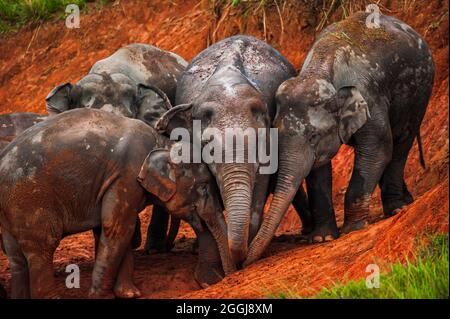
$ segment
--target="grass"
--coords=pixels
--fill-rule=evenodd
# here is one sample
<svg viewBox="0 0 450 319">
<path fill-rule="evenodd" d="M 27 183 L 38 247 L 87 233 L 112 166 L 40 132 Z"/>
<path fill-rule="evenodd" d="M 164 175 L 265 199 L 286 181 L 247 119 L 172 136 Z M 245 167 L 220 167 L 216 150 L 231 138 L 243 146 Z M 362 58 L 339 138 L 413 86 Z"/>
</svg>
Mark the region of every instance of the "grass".
<svg viewBox="0 0 450 319">
<path fill-rule="evenodd" d="M 65 7 L 70 4 L 75 4 L 82 8 L 86 5 L 87 0 L 0 0 L 0 33 L 5 33 L 9 31 L 14 30 L 28 23 L 36 22 L 49 19 L 57 16 L 61 17 L 65 17 Z M 109 1 L 103 0 L 99 3 L 104 4 Z"/>
<path fill-rule="evenodd" d="M 436 299 L 449 298 L 449 250 L 448 235 L 439 235 L 429 239 L 429 243 L 421 248 L 413 261 L 409 260 L 403 265 L 399 263 L 393 264 L 389 272 L 380 275 L 380 287 L 371 289 L 367 288 L 365 279 L 344 283 L 337 283 L 331 288 L 323 289 L 311 298 L 318 299 Z M 272 298 L 302 298 L 294 292 L 289 290 L 268 296 Z"/>
</svg>

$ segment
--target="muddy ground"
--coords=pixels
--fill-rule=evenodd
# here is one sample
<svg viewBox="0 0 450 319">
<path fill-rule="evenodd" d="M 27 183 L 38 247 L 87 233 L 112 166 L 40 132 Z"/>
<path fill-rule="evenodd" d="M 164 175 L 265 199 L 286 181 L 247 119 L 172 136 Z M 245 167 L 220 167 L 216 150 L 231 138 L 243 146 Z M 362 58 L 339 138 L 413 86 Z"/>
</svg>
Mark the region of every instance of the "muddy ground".
<svg viewBox="0 0 450 319">
<path fill-rule="evenodd" d="M 188 225 L 183 225 L 174 249 L 171 253 L 144 255 L 142 248 L 135 251 L 136 262 L 135 279 L 145 298 L 263 298 L 280 291 L 290 291 L 305 296 L 311 295 L 321 287 L 330 286 L 333 282 L 364 277 L 366 265 L 375 262 L 383 269 L 391 262 L 404 260 L 412 255 L 423 236 L 432 233 L 448 233 L 448 1 L 381 1 L 383 12 L 404 20 L 424 36 L 432 50 L 437 69 L 433 94 L 421 130 L 427 168 L 423 170 L 419 164 L 417 145 L 413 147 L 405 171 L 407 183 L 416 201 L 393 218 L 383 220 L 378 189 L 375 193 L 371 210 L 371 225 L 366 229 L 349 234 L 329 243 L 308 245 L 296 241 L 301 225 L 292 207 L 278 230 L 278 237 L 274 240 L 266 254 L 266 258 L 206 289 L 201 289 L 192 277 L 197 256 L 190 252 L 194 236 Z M 293 5 L 278 1 L 280 7 L 252 8 L 249 14 L 225 5 L 221 10 L 212 10 L 206 1 L 117 1 L 100 9 L 92 9 L 82 15 L 80 29 L 66 29 L 62 19 L 29 26 L 16 33 L 0 38 L 0 113 L 23 111 L 45 113 L 45 97 L 54 86 L 67 81 L 75 82 L 85 74 L 94 62 L 107 56 L 122 46 L 135 42 L 149 43 L 175 52 L 189 61 L 208 45 L 225 37 L 239 33 L 247 33 L 266 40 L 285 55 L 298 70 L 315 37 L 322 16 L 303 5 Z M 82 298 L 87 296 L 93 264 L 93 239 L 90 232 L 68 237 L 62 241 L 54 260 L 59 293 L 68 298 Z M 339 227 L 343 220 L 343 197 L 351 173 L 352 149 L 344 146 L 333 161 L 333 182 L 334 200 Z M 65 266 L 72 263 L 79 264 L 81 271 L 81 289 L 65 289 Z M 6 256 L 0 253 L 0 281 L 9 291 L 10 277 Z M 151 212 L 150 208 L 142 213 L 144 234 Z M 339 19 L 343 13 L 337 10 L 329 21 Z M 356 1 L 352 8 L 363 7 L 363 2 Z"/>
</svg>

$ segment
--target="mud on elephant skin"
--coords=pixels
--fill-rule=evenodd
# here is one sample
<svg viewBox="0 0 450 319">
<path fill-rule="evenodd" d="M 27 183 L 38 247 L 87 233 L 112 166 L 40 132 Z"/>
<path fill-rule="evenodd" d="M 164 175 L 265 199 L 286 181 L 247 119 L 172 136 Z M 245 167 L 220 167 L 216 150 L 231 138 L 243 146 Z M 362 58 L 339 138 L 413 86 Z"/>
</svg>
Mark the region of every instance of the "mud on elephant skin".
<svg viewBox="0 0 450 319">
<path fill-rule="evenodd" d="M 158 203 L 170 212 L 174 209 L 176 214 L 182 213 L 193 225 L 203 246 L 196 275 L 204 284 L 218 281 L 222 277 L 210 275 L 222 272 L 220 258 L 224 260 L 225 273 L 233 271 L 226 262 L 231 257 L 219 256 L 215 239 L 224 241 L 218 244 L 220 251 L 228 253 L 222 211 L 208 211 L 216 207 L 219 195 L 213 192 L 214 179 L 208 175 L 209 171 L 201 164 L 180 167 L 170 163 L 170 171 L 162 165 L 159 157 L 153 158 L 164 151 L 148 153 L 156 148 L 167 147 L 170 141 L 142 122 L 98 110 L 79 109 L 66 112 L 48 119 L 34 126 L 18 137 L 0 153 L 0 222 L 3 232 L 3 241 L 10 264 L 12 276 L 12 298 L 32 298 L 55 297 L 53 263 L 53 254 L 63 236 L 101 227 L 91 284 L 90 296 L 100 298 L 117 296 L 130 298 L 139 296 L 139 291 L 132 283 L 133 257 L 131 249 L 131 242 L 138 214 L 146 205 Z M 156 174 L 160 171 L 184 187 L 181 194 Z M 146 191 L 137 180 L 142 167 L 143 172 L 152 173 L 140 179 L 153 193 Z M 188 179 L 182 176 L 197 176 Z"/>
<path fill-rule="evenodd" d="M 343 233 L 366 227 L 370 200 L 375 187 L 379 183 L 385 215 L 389 216 L 413 200 L 405 184 L 403 173 L 407 157 L 416 137 L 420 148 L 420 125 L 424 116 L 432 88 L 434 76 L 434 65 L 430 50 L 422 37 L 402 21 L 384 15 L 380 15 L 380 28 L 373 29 L 366 27 L 365 23 L 368 13 L 358 12 L 345 20 L 331 25 L 322 32 L 308 54 L 299 75 L 283 83 L 276 94 L 278 113 L 273 125 L 279 130 L 279 147 L 280 159 L 277 185 L 269 212 L 251 246 L 246 264 L 257 259 L 269 243 L 282 217 L 285 213 L 301 182 L 306 177 L 308 196 L 314 224 L 312 236 L 316 241 L 330 240 L 338 236 L 332 201 L 331 160 L 343 143 L 355 148 L 355 159 L 352 176 L 345 197 L 345 212 Z"/>
<path fill-rule="evenodd" d="M 267 129 L 271 127 L 275 111 L 275 102 L 274 98 L 276 90 L 281 83 L 296 74 L 291 64 L 277 51 L 266 43 L 250 36 L 238 35 L 223 40 L 209 47 L 196 56 L 183 73 L 178 84 L 176 98 L 177 105 L 167 112 L 157 124 L 157 128 L 168 133 L 177 127 L 192 128 L 194 120 L 200 120 L 202 132 L 213 128 L 218 136 L 210 138 L 224 140 L 226 129 L 252 130 L 257 135 L 259 129 Z M 270 174 L 261 172 L 261 162 L 252 163 L 246 159 L 240 164 L 231 153 L 233 160 L 225 163 L 226 153 L 222 152 L 222 162 L 214 161 L 208 165 L 215 177 L 228 215 L 228 236 L 229 246 L 237 267 L 246 259 L 248 241 L 252 239 L 259 228 L 263 209 L 267 197 Z M 251 151 L 257 153 L 257 149 L 251 150 L 245 141 L 240 153 L 247 154 Z M 236 154 L 237 142 L 231 151 Z M 211 140 L 203 140 L 203 146 Z"/>
<path fill-rule="evenodd" d="M 4 114 L 0 115 L 0 151 L 4 148 L 17 136 L 30 127 L 46 119 L 46 116 L 41 114 L 24 112 L 19 112 L 15 113 Z"/>
</svg>

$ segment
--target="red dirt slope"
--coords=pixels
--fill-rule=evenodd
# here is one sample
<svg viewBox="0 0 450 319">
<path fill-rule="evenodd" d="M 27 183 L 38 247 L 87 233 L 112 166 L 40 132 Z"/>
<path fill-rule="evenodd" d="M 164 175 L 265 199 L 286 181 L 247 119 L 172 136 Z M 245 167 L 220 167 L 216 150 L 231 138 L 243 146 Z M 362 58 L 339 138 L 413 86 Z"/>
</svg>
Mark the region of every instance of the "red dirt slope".
<svg viewBox="0 0 450 319">
<path fill-rule="evenodd" d="M 433 95 L 421 130 L 427 166 L 424 171 L 419 165 L 417 147 L 413 147 L 406 169 L 407 184 L 417 201 L 395 217 L 382 221 L 379 193 L 374 194 L 371 215 L 373 223 L 367 229 L 346 235 L 331 243 L 308 245 L 296 243 L 294 233 L 298 232 L 300 223 L 292 207 L 278 231 L 279 237 L 270 245 L 267 258 L 202 291 L 193 278 L 196 257 L 190 251 L 194 233 L 185 224 L 172 253 L 145 256 L 140 248 L 135 252 L 136 260 L 135 280 L 146 298 L 208 297 L 238 298 L 262 298 L 271 293 L 288 289 L 308 296 L 321 287 L 330 285 L 337 280 L 365 277 L 366 264 L 376 262 L 382 267 L 391 261 L 402 260 L 414 250 L 421 234 L 448 231 L 448 1 L 413 2 L 407 5 L 402 1 L 385 1 L 382 11 L 402 19 L 424 35 L 432 50 L 437 69 Z M 145 1 L 129 0 L 82 16 L 80 30 L 67 30 L 61 20 L 27 29 L 0 39 L 0 113 L 19 111 L 45 112 L 44 98 L 53 87 L 60 83 L 79 80 L 95 61 L 107 56 L 122 46 L 134 42 L 150 43 L 175 52 L 189 61 L 210 43 L 237 33 L 251 34 L 267 41 L 282 52 L 298 69 L 314 40 L 315 28 L 311 26 L 317 18 L 306 8 L 280 4 L 280 14 L 275 6 L 253 12 L 246 17 L 236 8 L 226 7 L 214 13 L 207 5 L 207 1 Z M 71 299 L 87 297 L 93 263 L 93 242 L 90 232 L 64 238 L 55 256 L 55 268 L 60 294 Z M 334 196 L 338 225 L 342 224 L 343 208 L 343 197 L 351 171 L 352 150 L 344 146 L 333 161 L 334 181 Z M 65 289 L 65 266 L 72 263 L 79 264 L 81 271 L 81 289 Z M 0 282 L 9 289 L 10 277 L 6 256 L 0 253 Z M 142 214 L 146 226 L 149 216 L 149 210 Z M 363 2 L 357 1 L 355 7 Z"/>
</svg>

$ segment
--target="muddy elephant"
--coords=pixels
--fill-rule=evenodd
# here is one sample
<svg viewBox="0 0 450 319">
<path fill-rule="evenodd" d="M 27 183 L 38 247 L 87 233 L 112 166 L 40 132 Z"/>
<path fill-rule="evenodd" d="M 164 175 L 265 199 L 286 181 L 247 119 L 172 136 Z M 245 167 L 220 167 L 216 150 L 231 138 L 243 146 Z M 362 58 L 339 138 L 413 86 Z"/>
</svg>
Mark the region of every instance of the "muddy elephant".
<svg viewBox="0 0 450 319">
<path fill-rule="evenodd" d="M 202 51 L 188 66 L 182 75 L 178 84 L 176 96 L 177 105 L 166 113 L 156 125 L 159 130 L 170 132 L 177 127 L 189 127 L 194 138 L 193 125 L 195 120 L 201 121 L 201 132 L 216 131 L 211 137 L 202 140 L 203 145 L 212 140 L 226 140 L 226 129 L 236 129 L 236 143 L 227 151 L 220 151 L 221 159 L 207 163 L 215 177 L 228 215 L 227 221 L 229 246 L 234 260 L 237 266 L 245 260 L 249 241 L 256 233 L 260 225 L 261 217 L 268 190 L 269 176 L 274 172 L 269 169 L 263 174 L 261 170 L 263 164 L 259 159 L 253 162 L 246 156 L 251 152 L 258 153 L 260 144 L 249 147 L 247 132 L 257 135 L 258 129 L 266 129 L 266 138 L 275 113 L 275 91 L 281 83 L 296 74 L 291 64 L 276 50 L 264 42 L 250 36 L 238 35 L 223 40 Z M 244 154 L 244 161 L 237 161 L 238 153 Z M 245 141 L 238 147 L 237 138 Z M 232 161 L 226 161 L 227 155 L 231 155 Z"/>
<path fill-rule="evenodd" d="M 422 164 L 423 160 L 420 138 L 420 127 L 432 90 L 434 75 L 434 65 L 430 50 L 423 38 L 409 26 L 396 18 L 381 15 L 379 28 L 366 25 L 369 13 L 359 12 L 346 19 L 330 26 L 321 33 L 306 58 L 299 76 L 283 83 L 278 90 L 276 96 L 278 111 L 273 125 L 279 129 L 280 150 L 279 175 L 269 213 L 252 243 L 246 264 L 256 260 L 268 244 L 302 180 L 306 177 L 309 198 L 314 222 L 312 235 L 319 241 L 335 239 L 338 235 L 332 202 L 331 161 L 342 143 L 351 145 L 355 151 L 353 172 L 345 197 L 345 214 L 342 232 L 348 232 L 366 227 L 371 196 L 377 184 L 380 186 L 384 212 L 388 216 L 396 213 L 399 209 L 413 201 L 404 181 L 404 169 L 407 157 L 415 139 L 417 138 Z"/>
<path fill-rule="evenodd" d="M 46 116 L 42 114 L 23 112 L 19 112 L 15 113 L 4 114 L 0 115 L 0 150 L 6 147 L 14 138 L 33 125 L 45 120 Z"/>
<path fill-rule="evenodd" d="M 34 126 L 19 136 L 0 153 L 0 224 L 3 230 L 3 241 L 10 264 L 12 276 L 12 298 L 31 298 L 55 297 L 56 293 L 53 266 L 53 253 L 63 237 L 98 227 L 102 228 L 96 255 L 90 292 L 90 297 L 139 297 L 139 291 L 132 283 L 133 256 L 131 249 L 131 239 L 134 232 L 138 213 L 149 204 L 157 204 L 189 222 L 196 231 L 200 245 L 199 260 L 195 274 L 200 283 L 210 284 L 221 279 L 222 263 L 225 274 L 234 271 L 226 240 L 226 227 L 215 182 L 204 164 L 173 164 L 168 157 L 168 151 L 160 148 L 170 146 L 171 141 L 157 133 L 154 129 L 140 121 L 97 110 L 80 109 L 66 112 L 48 119 Z"/>
<path fill-rule="evenodd" d="M 132 118 L 138 118 L 153 127 L 160 117 L 175 100 L 175 94 L 178 80 L 188 63 L 182 58 L 171 52 L 162 50 L 156 47 L 145 44 L 131 44 L 120 49 L 105 59 L 97 61 L 92 67 L 87 75 L 75 84 L 65 83 L 54 88 L 46 98 L 47 110 L 50 115 L 59 113 L 76 108 L 95 108 Z M 155 206 L 153 212 L 148 238 L 145 247 L 145 251 L 153 250 L 164 251 L 172 247 L 173 235 L 177 231 L 178 220 L 173 221 L 169 238 L 166 242 L 166 230 L 168 222 L 168 215 L 161 207 Z"/>
</svg>

